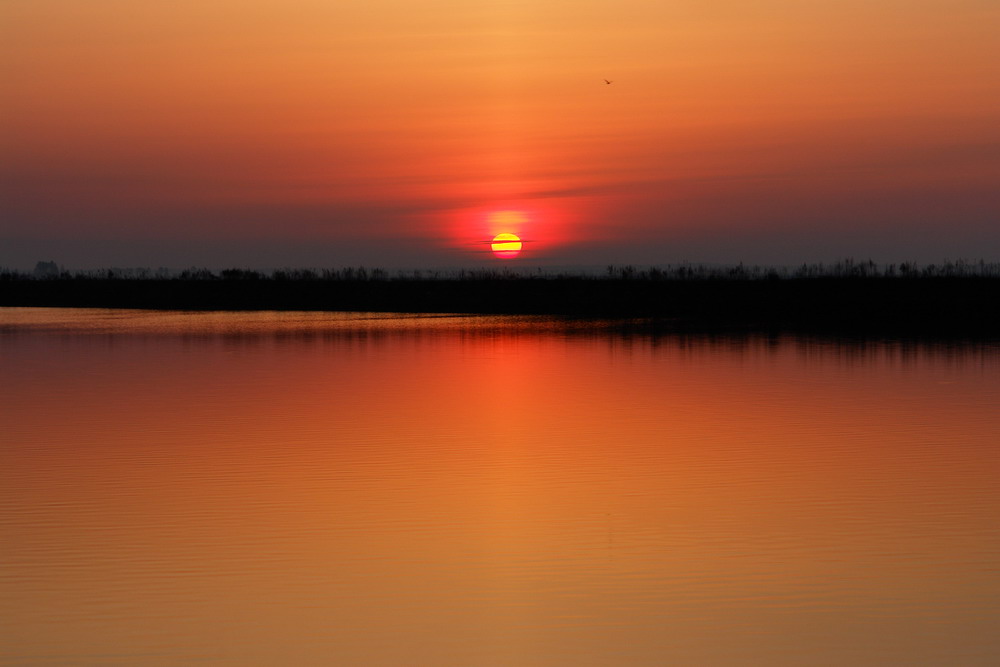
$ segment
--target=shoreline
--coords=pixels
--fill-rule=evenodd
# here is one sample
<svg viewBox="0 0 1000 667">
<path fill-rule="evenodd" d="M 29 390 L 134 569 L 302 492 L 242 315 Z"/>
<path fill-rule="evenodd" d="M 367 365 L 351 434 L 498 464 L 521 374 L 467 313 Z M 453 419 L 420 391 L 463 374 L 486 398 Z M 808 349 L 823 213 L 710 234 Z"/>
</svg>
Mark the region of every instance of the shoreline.
<svg viewBox="0 0 1000 667">
<path fill-rule="evenodd" d="M 70 307 L 208 311 L 298 311 L 436 313 L 499 315 L 542 315 L 580 319 L 649 319 L 666 329 L 686 331 L 774 331 L 876 335 L 1000 338 L 1000 277 L 965 276 L 961 277 L 837 277 L 734 280 L 690 279 L 652 280 L 584 277 L 477 279 L 307 280 L 256 279 L 246 280 L 78 278 L 0 280 L 0 307 Z"/>
</svg>

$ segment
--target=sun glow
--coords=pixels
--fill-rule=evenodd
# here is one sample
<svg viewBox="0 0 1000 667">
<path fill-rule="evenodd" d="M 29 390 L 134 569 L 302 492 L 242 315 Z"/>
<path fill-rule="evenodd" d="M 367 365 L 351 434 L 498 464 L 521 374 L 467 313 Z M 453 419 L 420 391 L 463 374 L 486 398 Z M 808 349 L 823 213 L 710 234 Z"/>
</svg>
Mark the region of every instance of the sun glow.
<svg viewBox="0 0 1000 667">
<path fill-rule="evenodd" d="M 522 248 L 522 244 L 521 240 L 517 235 L 510 233 L 499 233 L 492 239 L 491 248 L 496 257 L 506 259 L 515 257 L 519 255 Z"/>
<path fill-rule="evenodd" d="M 495 211 L 489 214 L 488 221 L 491 226 L 509 229 L 513 228 L 516 229 L 528 221 L 528 215 L 521 211 L 507 210 Z"/>
<path fill-rule="evenodd" d="M 450 215 L 451 246 L 467 254 L 470 261 L 505 259 L 524 259 L 529 256 L 533 261 L 545 258 L 553 245 L 559 243 L 565 238 L 561 230 L 565 227 L 567 216 L 562 207 L 572 205 L 562 201 L 558 202 L 559 208 L 549 201 L 538 203 L 525 200 L 507 202 L 473 208 L 457 209 Z"/>
</svg>

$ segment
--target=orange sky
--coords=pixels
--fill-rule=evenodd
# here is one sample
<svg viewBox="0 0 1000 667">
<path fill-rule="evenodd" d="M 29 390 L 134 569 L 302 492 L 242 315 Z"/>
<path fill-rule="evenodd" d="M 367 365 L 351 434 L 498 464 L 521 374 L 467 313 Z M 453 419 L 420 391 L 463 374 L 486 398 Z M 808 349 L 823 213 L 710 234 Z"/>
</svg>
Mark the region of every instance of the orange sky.
<svg viewBox="0 0 1000 667">
<path fill-rule="evenodd" d="M 30 266 L 44 258 L 71 266 L 306 265 L 463 266 L 493 261 L 482 242 L 499 231 L 515 231 L 531 241 L 517 262 L 538 264 L 825 261 L 848 256 L 886 261 L 997 258 L 1000 243 L 1000 8 L 991 0 L 868 1 L 864 2 L 593 0 L 482 1 L 234 1 L 6 0 L 0 7 L 0 173 L 0 266 Z M 493 230 L 488 222 L 497 210 L 523 213 L 521 230 Z"/>
</svg>

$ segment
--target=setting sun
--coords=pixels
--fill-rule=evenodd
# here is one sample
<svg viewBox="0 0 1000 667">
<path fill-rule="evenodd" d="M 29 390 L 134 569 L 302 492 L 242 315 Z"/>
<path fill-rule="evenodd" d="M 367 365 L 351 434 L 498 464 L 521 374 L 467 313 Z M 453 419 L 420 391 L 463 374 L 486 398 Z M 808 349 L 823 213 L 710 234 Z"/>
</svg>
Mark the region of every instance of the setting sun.
<svg viewBox="0 0 1000 667">
<path fill-rule="evenodd" d="M 492 239 L 491 248 L 496 257 L 506 259 L 515 257 L 519 255 L 522 248 L 522 241 L 517 235 L 510 233 L 499 233 Z"/>
</svg>

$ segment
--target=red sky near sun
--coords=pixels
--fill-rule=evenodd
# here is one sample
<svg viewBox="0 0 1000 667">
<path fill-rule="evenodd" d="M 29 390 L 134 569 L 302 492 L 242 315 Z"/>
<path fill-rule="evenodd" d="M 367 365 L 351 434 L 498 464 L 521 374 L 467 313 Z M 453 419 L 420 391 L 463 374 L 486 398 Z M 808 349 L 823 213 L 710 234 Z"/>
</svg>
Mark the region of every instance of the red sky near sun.
<svg viewBox="0 0 1000 667">
<path fill-rule="evenodd" d="M 493 261 L 485 243 L 502 230 L 529 240 L 517 261 L 544 263 L 720 261 L 819 261 L 854 255 L 889 261 L 994 256 L 1000 247 L 1000 39 L 1000 7 L 986 0 L 800 2 L 545 0 L 503 3 L 438 0 L 418 6 L 402 0 L 261 2 L 11 0 L 0 5 L 0 82 L 5 97 L 0 124 L 0 265 L 23 266 L 49 258 L 71 265 L 301 264 L 462 265 Z M 501 230 L 492 216 L 507 211 L 524 217 Z"/>
</svg>

